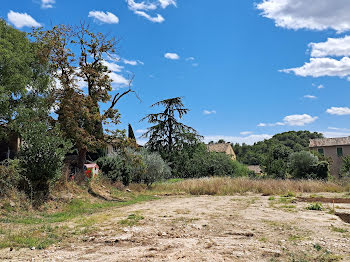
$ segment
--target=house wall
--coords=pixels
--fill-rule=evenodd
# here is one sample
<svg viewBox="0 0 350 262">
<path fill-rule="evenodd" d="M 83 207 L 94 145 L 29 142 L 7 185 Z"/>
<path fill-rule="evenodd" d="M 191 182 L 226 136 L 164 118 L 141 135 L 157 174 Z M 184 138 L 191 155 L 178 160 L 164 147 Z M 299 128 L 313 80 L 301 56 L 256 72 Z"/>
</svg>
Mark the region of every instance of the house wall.
<svg viewBox="0 0 350 262">
<path fill-rule="evenodd" d="M 335 177 L 339 177 L 340 171 L 341 168 L 343 163 L 342 158 L 342 157 L 339 157 L 337 153 L 337 148 L 343 148 L 343 157 L 350 155 L 350 145 L 345 145 L 341 146 L 337 146 L 319 147 L 315 147 L 310 149 L 313 150 L 318 151 L 318 149 L 322 149 L 324 150 L 324 154 L 326 157 L 330 157 L 332 159 L 332 163 L 330 167 L 330 171 L 331 175 Z"/>
<path fill-rule="evenodd" d="M 236 160 L 236 156 L 234 151 L 233 150 L 231 146 L 227 147 L 225 154 L 226 152 L 226 154 L 231 156 L 232 160 Z"/>
</svg>

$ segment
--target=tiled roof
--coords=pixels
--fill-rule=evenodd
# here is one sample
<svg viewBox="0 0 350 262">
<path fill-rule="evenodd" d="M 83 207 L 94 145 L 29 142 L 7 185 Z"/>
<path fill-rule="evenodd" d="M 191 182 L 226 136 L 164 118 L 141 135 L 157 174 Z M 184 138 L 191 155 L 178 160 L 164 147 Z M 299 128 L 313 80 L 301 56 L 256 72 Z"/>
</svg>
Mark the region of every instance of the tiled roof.
<svg viewBox="0 0 350 262">
<path fill-rule="evenodd" d="M 310 148 L 317 147 L 337 146 L 346 145 L 350 145 L 350 137 L 344 137 L 340 138 L 329 138 L 315 139 L 311 139 L 310 142 L 309 146 Z"/>
<path fill-rule="evenodd" d="M 216 144 L 208 144 L 207 147 L 210 152 L 213 152 L 226 153 L 226 152 L 229 146 L 230 148 L 231 146 L 231 144 L 225 143 L 220 143 Z"/>
</svg>

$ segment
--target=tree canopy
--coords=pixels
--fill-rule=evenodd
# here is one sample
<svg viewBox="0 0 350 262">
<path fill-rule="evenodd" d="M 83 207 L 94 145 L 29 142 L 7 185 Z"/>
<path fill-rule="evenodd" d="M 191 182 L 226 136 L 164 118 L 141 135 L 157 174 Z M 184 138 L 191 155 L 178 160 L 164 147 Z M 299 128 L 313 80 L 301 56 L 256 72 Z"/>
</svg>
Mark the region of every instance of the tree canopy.
<svg viewBox="0 0 350 262">
<path fill-rule="evenodd" d="M 176 150 L 181 150 L 185 144 L 193 144 L 197 143 L 200 137 L 195 129 L 184 124 L 179 121 L 189 112 L 189 109 L 185 108 L 181 96 L 160 101 L 152 105 L 151 107 L 164 106 L 164 111 L 157 113 L 149 114 L 141 120 L 147 120 L 149 124 L 153 124 L 142 137 L 149 138 L 146 147 L 153 151 L 161 152 L 164 154 L 169 154 Z"/>
</svg>

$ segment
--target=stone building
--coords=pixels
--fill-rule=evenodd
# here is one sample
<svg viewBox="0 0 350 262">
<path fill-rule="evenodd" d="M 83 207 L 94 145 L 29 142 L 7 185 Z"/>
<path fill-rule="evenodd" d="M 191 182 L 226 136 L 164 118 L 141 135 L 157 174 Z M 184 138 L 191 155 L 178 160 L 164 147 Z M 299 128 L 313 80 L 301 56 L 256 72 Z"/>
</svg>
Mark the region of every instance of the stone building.
<svg viewBox="0 0 350 262">
<path fill-rule="evenodd" d="M 216 144 L 209 144 L 208 143 L 207 148 L 209 152 L 213 152 L 224 153 L 230 156 L 232 160 L 236 160 L 236 155 L 231 145 L 231 143 L 218 143 Z"/>
<path fill-rule="evenodd" d="M 350 137 L 344 137 L 342 138 L 333 138 L 311 139 L 309 146 L 310 150 L 316 151 L 321 154 L 332 159 L 332 162 L 330 167 L 330 171 L 331 175 L 335 177 L 339 177 L 341 168 L 343 163 L 342 157 L 350 155 Z"/>
</svg>

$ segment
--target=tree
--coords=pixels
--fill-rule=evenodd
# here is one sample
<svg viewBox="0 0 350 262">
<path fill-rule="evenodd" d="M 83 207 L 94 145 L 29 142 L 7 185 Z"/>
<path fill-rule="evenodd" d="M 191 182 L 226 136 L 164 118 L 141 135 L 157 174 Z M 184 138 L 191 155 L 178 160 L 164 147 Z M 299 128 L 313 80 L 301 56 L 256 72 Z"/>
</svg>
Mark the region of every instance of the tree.
<svg viewBox="0 0 350 262">
<path fill-rule="evenodd" d="M 44 107 L 48 110 L 51 106 L 49 100 L 50 92 L 49 88 L 50 84 L 50 77 L 48 73 L 48 68 L 46 64 L 39 60 L 37 53 L 38 48 L 37 44 L 30 41 L 25 33 L 13 28 L 7 24 L 4 20 L 0 19 L 0 128 L 0 139 L 15 131 L 20 131 L 18 121 L 22 116 L 21 111 L 27 108 L 32 110 Z"/>
<path fill-rule="evenodd" d="M 299 152 L 296 152 L 290 155 L 289 162 L 289 164 L 290 172 L 293 178 L 301 179 L 302 178 L 312 178 L 317 175 L 315 171 L 315 169 L 318 165 L 319 161 L 317 157 L 311 153 L 307 151 L 303 151 Z"/>
<path fill-rule="evenodd" d="M 128 124 L 128 138 L 134 140 L 136 140 L 136 138 L 134 134 L 133 129 L 131 125 L 132 124 Z"/>
<path fill-rule="evenodd" d="M 220 141 L 219 139 L 217 143 L 220 144 L 225 144 L 227 142 L 223 139 L 220 139 Z"/>
<path fill-rule="evenodd" d="M 111 57 L 115 54 L 116 44 L 115 38 L 110 39 L 101 33 L 93 33 L 86 24 L 82 24 L 78 27 L 60 25 L 46 31 L 40 30 L 34 30 L 32 36 L 36 39 L 40 46 L 40 56 L 42 60 L 49 63 L 51 73 L 61 86 L 55 89 L 55 96 L 57 107 L 58 120 L 64 133 L 74 144 L 78 152 L 78 166 L 82 171 L 86 158 L 87 151 L 95 151 L 104 146 L 103 123 L 110 124 L 118 124 L 120 121 L 120 115 L 115 107 L 117 103 L 122 97 L 131 92 L 134 92 L 131 87 L 132 78 L 130 81 L 128 89 L 122 93 L 118 93 L 112 98 L 110 93 L 112 90 L 112 80 L 110 77 L 110 71 L 105 62 L 106 57 Z M 100 112 L 100 103 L 106 103 L 111 101 L 111 105 L 104 113 Z M 86 93 L 78 86 L 79 81 L 88 88 Z"/>
<path fill-rule="evenodd" d="M 177 150 L 181 150 L 185 144 L 194 144 L 198 143 L 199 136 L 196 130 L 178 121 L 177 118 L 180 119 L 189 112 L 189 109 L 185 108 L 181 97 L 174 98 L 163 100 L 156 103 L 151 106 L 152 108 L 158 106 L 164 106 L 164 111 L 159 113 L 149 114 L 140 121 L 147 120 L 149 124 L 153 124 L 142 137 L 150 139 L 145 146 L 152 151 L 157 151 L 161 153 L 163 157 L 169 160 L 171 153 Z"/>
</svg>

